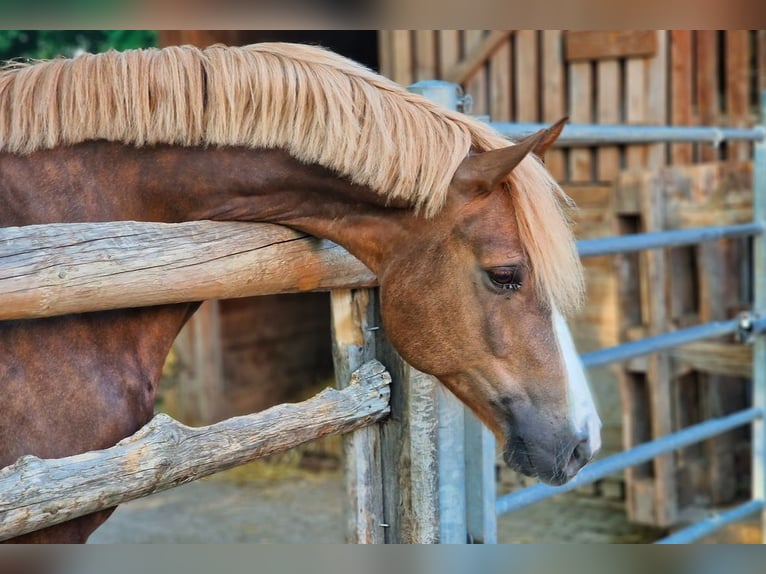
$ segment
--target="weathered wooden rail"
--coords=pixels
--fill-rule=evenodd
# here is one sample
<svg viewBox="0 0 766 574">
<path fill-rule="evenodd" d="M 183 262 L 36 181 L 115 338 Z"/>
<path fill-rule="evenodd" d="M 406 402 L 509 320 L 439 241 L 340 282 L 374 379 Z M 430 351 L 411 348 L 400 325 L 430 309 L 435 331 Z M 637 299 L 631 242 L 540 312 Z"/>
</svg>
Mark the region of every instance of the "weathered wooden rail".
<svg viewBox="0 0 766 574">
<path fill-rule="evenodd" d="M 341 390 L 327 389 L 309 400 L 295 404 L 282 404 L 256 414 L 236 417 L 208 426 L 197 428 L 188 427 L 163 414 L 159 414 L 140 430 L 111 448 L 58 459 L 42 460 L 33 456 L 25 456 L 12 465 L 0 470 L 0 541 L 157 492 L 266 456 L 287 450 L 308 441 L 361 428 L 380 420 L 389 413 L 390 376 L 379 361 L 369 361 L 351 375 L 348 386 Z"/>
<path fill-rule="evenodd" d="M 198 221 L 176 224 L 129 222 L 35 225 L 0 229 L 0 320 L 43 317 L 62 314 L 257 295 L 324 290 L 340 286 L 349 288 L 375 286 L 376 278 L 368 268 L 338 245 L 284 227 L 270 224 Z"/>
</svg>

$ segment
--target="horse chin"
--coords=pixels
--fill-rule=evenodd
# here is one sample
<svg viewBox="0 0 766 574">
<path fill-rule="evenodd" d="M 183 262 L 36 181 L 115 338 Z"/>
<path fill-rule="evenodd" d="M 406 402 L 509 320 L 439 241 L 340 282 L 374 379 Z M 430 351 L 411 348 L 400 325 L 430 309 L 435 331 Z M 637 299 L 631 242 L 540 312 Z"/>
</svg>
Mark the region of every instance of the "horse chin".
<svg viewBox="0 0 766 574">
<path fill-rule="evenodd" d="M 552 465 L 535 464 L 534 459 L 536 458 L 524 440 L 519 437 L 506 435 L 505 446 L 503 452 L 503 458 L 507 466 L 513 470 L 531 478 L 536 478 L 543 483 L 553 486 L 559 486 L 565 484 L 575 476 L 572 474 L 558 470 Z"/>
</svg>

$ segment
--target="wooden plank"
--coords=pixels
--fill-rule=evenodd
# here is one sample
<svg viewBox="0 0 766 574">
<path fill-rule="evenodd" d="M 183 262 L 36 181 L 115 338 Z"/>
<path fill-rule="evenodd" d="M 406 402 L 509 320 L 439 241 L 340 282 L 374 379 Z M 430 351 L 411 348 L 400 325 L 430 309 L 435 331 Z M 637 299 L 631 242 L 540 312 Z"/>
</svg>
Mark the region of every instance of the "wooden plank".
<svg viewBox="0 0 766 574">
<path fill-rule="evenodd" d="M 564 78 L 563 43 L 563 33 L 558 30 L 544 30 L 542 34 L 542 107 L 543 121 L 553 123 L 567 115 L 565 107 L 566 88 Z M 560 182 L 566 179 L 567 150 L 553 149 L 548 151 L 544 159 L 546 166 L 556 180 Z"/>
<path fill-rule="evenodd" d="M 344 464 L 348 505 L 346 509 L 346 539 L 348 543 L 363 544 L 381 544 L 385 542 L 385 528 L 386 520 L 383 503 L 383 470 L 380 447 L 380 429 L 373 424 L 343 436 Z M 349 384 L 351 373 L 375 357 L 375 291 L 370 289 L 347 290 L 340 289 L 331 291 L 333 357 L 337 387 L 343 389 Z"/>
<path fill-rule="evenodd" d="M 626 123 L 636 125 L 642 125 L 646 123 L 647 115 L 647 69 L 643 59 L 633 58 L 626 61 L 625 66 L 625 73 Z M 646 166 L 647 146 L 641 144 L 627 145 L 626 154 L 626 167 L 632 169 Z"/>
<path fill-rule="evenodd" d="M 453 68 L 457 62 L 460 56 L 460 39 L 458 30 L 438 30 L 439 50 L 438 49 L 439 70 L 439 79 L 445 79 L 447 75 Z"/>
<path fill-rule="evenodd" d="M 380 30 L 378 33 L 378 57 L 379 59 L 378 70 L 381 75 L 392 78 L 393 74 L 393 58 L 392 31 L 388 30 Z"/>
<path fill-rule="evenodd" d="M 620 99 L 621 95 L 620 84 L 620 71 L 619 62 L 615 60 L 605 60 L 597 62 L 598 88 L 598 114 L 597 123 L 602 124 L 608 124 L 615 125 L 620 123 Z M 618 146 L 600 146 L 597 152 L 598 178 L 599 182 L 613 182 L 617 177 L 620 170 L 620 151 Z"/>
<path fill-rule="evenodd" d="M 515 120 L 521 122 L 535 122 L 540 121 L 538 76 L 539 72 L 537 30 L 518 30 L 516 34 L 515 63 L 514 71 L 515 75 L 515 88 L 516 116 Z"/>
<path fill-rule="evenodd" d="M 672 394 L 669 356 L 665 351 L 651 355 L 648 359 L 647 378 L 650 386 L 651 430 L 654 439 L 670 434 L 673 430 L 672 417 Z M 651 250 L 642 254 L 645 260 L 645 274 L 648 285 L 649 335 L 657 335 L 667 331 L 669 326 L 667 315 L 667 296 L 668 276 L 665 254 L 662 250 Z M 664 527 L 675 524 L 678 510 L 675 477 L 674 456 L 672 452 L 655 458 L 653 462 L 655 485 L 654 495 L 655 521 L 656 525 Z M 662 187 L 655 184 L 650 180 L 645 193 L 644 216 L 645 231 L 658 231 L 664 229 L 664 212 L 665 206 Z"/>
<path fill-rule="evenodd" d="M 748 378 L 752 376 L 752 347 L 740 344 L 712 341 L 703 341 L 676 348 L 670 351 L 671 356 L 676 360 L 685 363 L 691 369 L 707 373 L 731 377 L 739 377 Z"/>
<path fill-rule="evenodd" d="M 727 112 L 726 125 L 734 127 L 747 127 L 750 122 L 750 112 L 749 107 L 751 62 L 750 57 L 749 30 L 726 30 L 726 107 Z M 743 161 L 751 157 L 751 144 L 744 142 L 728 142 L 727 147 L 727 159 Z"/>
<path fill-rule="evenodd" d="M 177 224 L 126 222 L 40 225 L 0 229 L 0 295 L 4 303 L 0 309 L 0 319 L 31 318 L 90 311 L 280 293 L 370 286 L 375 284 L 374 275 L 361 263 L 336 244 L 279 226 L 267 224 L 200 221 Z"/>
<path fill-rule="evenodd" d="M 513 110 L 512 77 L 513 72 L 512 65 L 512 44 L 509 37 L 504 44 L 498 47 L 496 51 L 490 58 L 489 62 L 490 84 L 490 104 L 489 113 L 492 121 L 511 121 Z"/>
<path fill-rule="evenodd" d="M 646 89 L 646 120 L 649 125 L 667 125 L 670 120 L 667 116 L 668 104 L 667 100 L 668 82 L 668 68 L 667 63 L 669 59 L 668 32 L 664 30 L 653 31 L 656 37 L 656 54 L 653 58 L 645 59 L 647 84 Z M 666 150 L 667 144 L 663 143 L 650 144 L 647 149 L 647 167 L 658 168 L 666 164 Z"/>
<path fill-rule="evenodd" d="M 439 509 L 439 480 L 436 403 L 436 388 L 432 380 L 408 365 L 391 346 L 381 329 L 375 332 L 376 354 L 387 367 L 391 376 L 391 408 L 392 416 L 381 424 L 381 458 L 383 466 L 384 513 L 386 521 L 385 543 L 438 543 L 440 538 Z"/>
<path fill-rule="evenodd" d="M 496 498 L 495 467 L 496 444 L 494 435 L 473 414 L 466 410 L 465 415 L 465 486 L 466 512 L 466 530 L 469 543 L 497 544 L 497 515 L 495 509 Z"/>
<path fill-rule="evenodd" d="M 437 73 L 436 40 L 434 30 L 416 30 L 415 35 L 415 81 L 436 79 Z"/>
<path fill-rule="evenodd" d="M 470 65 L 470 73 L 452 70 L 449 78 L 464 78 L 456 83 L 465 83 L 465 92 L 471 96 L 473 103 L 472 113 L 480 115 L 489 113 L 488 100 L 486 58 L 481 48 L 487 39 L 483 30 L 467 30 L 464 34 L 464 45 L 467 56 L 455 68 L 464 68 L 467 61 Z"/>
<path fill-rule="evenodd" d="M 688 30 L 673 30 L 671 34 L 671 90 L 670 103 L 671 107 L 670 120 L 671 125 L 688 126 L 693 125 L 692 104 L 693 77 L 692 44 L 692 32 Z M 671 149 L 672 163 L 676 165 L 687 165 L 693 162 L 693 144 L 672 144 Z"/>
<path fill-rule="evenodd" d="M 656 36 L 652 30 L 646 31 L 568 31 L 566 37 L 566 61 L 594 60 L 610 58 L 643 57 L 654 56 L 657 48 Z"/>
<path fill-rule="evenodd" d="M 575 62 L 570 65 L 569 103 L 570 107 L 570 118 L 572 123 L 591 123 L 593 119 L 591 115 L 592 105 L 592 87 L 591 66 L 590 62 Z M 569 159 L 569 174 L 571 182 L 592 182 L 592 154 L 590 149 L 578 147 L 570 150 Z"/>
<path fill-rule="evenodd" d="M 186 381 L 186 385 L 192 386 L 192 389 L 184 389 L 183 394 L 189 391 L 189 398 L 195 401 L 197 407 L 192 411 L 198 413 L 199 419 L 194 424 L 210 424 L 221 419 L 222 399 L 224 395 L 225 387 L 219 305 L 217 299 L 203 303 L 193 317 L 193 354 L 194 376 Z"/>
<path fill-rule="evenodd" d="M 758 81 L 757 83 L 759 94 L 766 90 L 766 30 L 757 30 L 757 46 L 758 54 L 757 58 L 758 62 L 757 67 Z"/>
<path fill-rule="evenodd" d="M 376 422 L 389 413 L 389 376 L 382 365 L 376 361 L 366 364 L 356 372 L 350 384 L 343 390 L 327 389 L 313 398 L 301 403 L 277 406 L 257 414 L 237 417 L 206 427 L 194 428 L 183 425 L 163 414 L 158 415 L 136 433 L 111 448 L 58 459 L 44 460 L 28 455 L 0 471 L 0 491 L 4 492 L 0 505 L 0 540 L 56 524 L 150 494 L 282 451 L 321 437 L 350 431 Z"/>
<path fill-rule="evenodd" d="M 720 124 L 720 107 L 718 85 L 718 45 L 717 32 L 713 30 L 697 30 L 695 34 L 697 59 L 696 66 L 696 82 L 698 118 L 698 124 L 715 126 Z M 699 160 L 705 162 L 718 160 L 720 156 L 718 149 L 709 144 L 699 144 Z"/>
<path fill-rule="evenodd" d="M 403 86 L 407 86 L 413 83 L 415 75 L 413 69 L 412 34 L 410 30 L 391 30 L 391 79 Z"/>
<path fill-rule="evenodd" d="M 506 42 L 512 31 L 506 30 L 494 30 L 486 34 L 480 30 L 467 30 L 465 34 L 465 57 L 455 66 L 443 71 L 443 76 L 446 81 L 461 84 L 465 83 L 472 79 L 474 75 L 481 71 L 487 61 L 500 45 Z"/>
</svg>

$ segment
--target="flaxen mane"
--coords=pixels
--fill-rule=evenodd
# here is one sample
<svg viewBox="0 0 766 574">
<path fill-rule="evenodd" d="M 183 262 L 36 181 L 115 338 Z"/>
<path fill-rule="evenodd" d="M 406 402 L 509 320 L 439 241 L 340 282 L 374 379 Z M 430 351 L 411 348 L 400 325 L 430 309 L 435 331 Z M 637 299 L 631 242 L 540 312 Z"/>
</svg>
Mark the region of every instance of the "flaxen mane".
<svg viewBox="0 0 766 574">
<path fill-rule="evenodd" d="M 202 50 L 188 46 L 106 53 L 30 64 L 11 64 L 0 72 L 0 151 L 23 154 L 98 138 L 140 146 L 162 143 L 190 146 L 212 145 L 282 148 L 306 163 L 318 163 L 388 196 L 408 200 L 426 216 L 434 216 L 443 205 L 452 175 L 472 148 L 484 151 L 509 145 L 508 141 L 479 121 L 443 109 L 350 60 L 320 48 L 285 43 L 267 43 L 238 48 L 215 46 Z M 566 312 L 580 301 L 582 289 L 581 267 L 562 207 L 567 198 L 537 159 L 529 157 L 515 169 L 509 182 L 513 190 L 521 237 L 542 295 Z"/>
</svg>

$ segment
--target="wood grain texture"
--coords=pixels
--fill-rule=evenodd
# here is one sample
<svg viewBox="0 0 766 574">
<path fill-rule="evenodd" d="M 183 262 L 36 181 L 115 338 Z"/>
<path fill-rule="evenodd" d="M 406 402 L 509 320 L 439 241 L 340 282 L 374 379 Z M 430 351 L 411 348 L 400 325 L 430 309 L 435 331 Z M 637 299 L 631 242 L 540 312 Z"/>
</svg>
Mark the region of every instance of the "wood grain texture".
<svg viewBox="0 0 766 574">
<path fill-rule="evenodd" d="M 695 32 L 696 50 L 696 81 L 698 120 L 699 125 L 715 126 L 720 124 L 720 102 L 718 86 L 718 43 L 717 30 L 699 30 Z M 720 155 L 719 149 L 709 144 L 699 144 L 699 161 L 715 161 L 719 159 Z"/>
<path fill-rule="evenodd" d="M 611 58 L 634 57 L 646 57 L 655 55 L 657 47 L 655 34 L 653 30 L 643 31 L 624 31 L 568 31 L 566 41 L 566 57 L 567 61 L 592 60 Z"/>
<path fill-rule="evenodd" d="M 0 471 L 0 540 L 35 530 L 154 493 L 266 456 L 283 451 L 311 440 L 360 428 L 382 419 L 389 412 L 390 376 L 379 362 L 371 360 L 354 373 L 348 387 L 342 390 L 328 389 L 309 400 L 291 405 L 280 405 L 256 414 L 234 418 L 206 427 L 194 428 L 183 425 L 165 415 L 158 415 L 135 434 L 111 448 L 58 459 L 42 460 L 33 456 L 26 456 Z"/>
<path fill-rule="evenodd" d="M 0 319 L 31 318 L 79 312 L 215 299 L 375 285 L 375 278 L 371 271 L 336 244 L 276 225 L 248 223 L 223 223 L 202 221 L 177 224 L 122 222 L 13 227 L 0 229 Z"/>
<path fill-rule="evenodd" d="M 537 30 L 518 30 L 516 34 L 516 43 L 514 71 L 516 75 L 515 88 L 516 121 L 523 122 L 536 122 L 540 120 L 539 101 L 538 67 Z"/>
<path fill-rule="evenodd" d="M 487 66 L 486 55 L 483 49 L 487 40 L 486 31 L 482 30 L 466 30 L 463 36 L 465 57 L 456 65 L 452 72 L 457 83 L 464 83 L 466 94 L 470 95 L 472 100 L 472 113 L 481 115 L 489 113 L 487 78 Z"/>
<path fill-rule="evenodd" d="M 436 79 L 437 73 L 436 42 L 435 30 L 417 30 L 415 33 L 415 81 Z"/>
<path fill-rule="evenodd" d="M 598 116 L 597 120 L 599 124 L 615 125 L 620 123 L 620 70 L 618 60 L 604 60 L 597 63 L 598 88 L 597 93 L 598 102 L 597 107 Z M 598 178 L 599 182 L 612 182 L 617 178 L 620 168 L 620 151 L 618 146 L 600 146 L 597 151 Z"/>
<path fill-rule="evenodd" d="M 727 114 L 726 125 L 734 127 L 747 127 L 750 123 L 750 109 L 749 94 L 751 67 L 749 35 L 749 30 L 726 30 L 726 104 Z M 740 161 L 748 159 L 751 155 L 751 144 L 744 142 L 729 142 L 728 147 L 727 159 Z"/>
<path fill-rule="evenodd" d="M 542 121 L 553 123 L 566 116 L 565 101 L 566 92 L 563 53 L 563 33 L 558 30 L 543 30 L 542 35 L 542 54 L 541 58 L 542 74 Z M 546 166 L 555 179 L 560 182 L 566 179 L 566 168 L 567 164 L 566 151 L 559 149 L 550 149 L 544 159 Z"/>
<path fill-rule="evenodd" d="M 671 75 L 670 118 L 672 125 L 686 126 L 693 125 L 692 102 L 693 81 L 692 40 L 692 30 L 673 30 L 670 37 Z M 693 153 L 693 145 L 684 143 L 671 145 L 672 163 L 686 165 L 692 163 Z"/>
<path fill-rule="evenodd" d="M 569 90 L 570 119 L 573 124 L 587 124 L 593 122 L 592 113 L 592 78 L 590 62 L 575 62 L 570 65 Z M 592 182 L 592 151 L 588 148 L 580 147 L 571 149 L 569 155 L 570 162 L 569 167 L 570 182 Z"/>
<path fill-rule="evenodd" d="M 444 80 L 461 84 L 470 80 L 479 70 L 483 68 L 486 62 L 499 46 L 505 42 L 511 33 L 510 31 L 492 31 L 485 35 L 482 30 L 468 30 L 466 34 L 466 56 L 459 62 L 448 70 L 443 71 Z"/>
<path fill-rule="evenodd" d="M 347 499 L 346 524 L 346 542 L 357 544 L 380 544 L 385 542 L 386 525 L 392 520 L 384 515 L 383 467 L 380 444 L 380 428 L 372 424 L 345 435 L 343 441 Z M 375 319 L 377 303 L 377 291 L 370 289 L 338 289 L 331 292 L 333 356 L 336 377 L 339 387 L 350 379 L 350 373 L 375 357 Z"/>
</svg>

